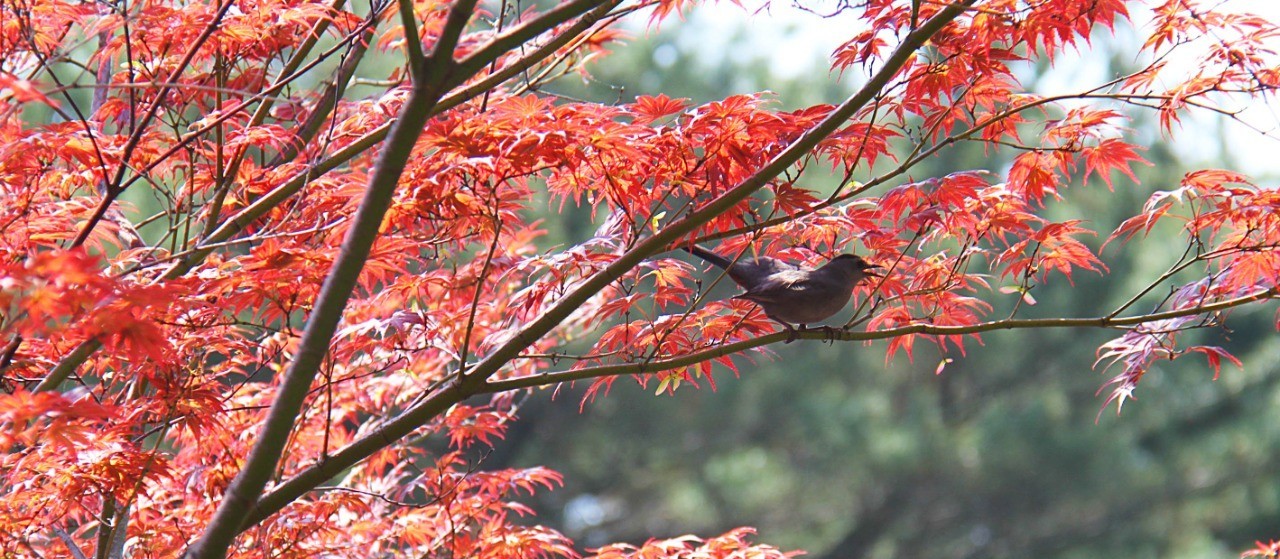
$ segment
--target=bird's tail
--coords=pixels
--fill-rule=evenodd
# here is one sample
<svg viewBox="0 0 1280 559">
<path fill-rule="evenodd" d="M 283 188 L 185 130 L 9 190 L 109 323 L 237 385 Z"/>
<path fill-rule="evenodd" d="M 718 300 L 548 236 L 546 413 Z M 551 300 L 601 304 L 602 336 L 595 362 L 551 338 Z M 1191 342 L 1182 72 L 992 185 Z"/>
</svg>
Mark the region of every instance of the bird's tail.
<svg viewBox="0 0 1280 559">
<path fill-rule="evenodd" d="M 684 250 L 722 269 L 728 269 L 732 263 L 727 259 L 715 253 L 696 245 L 691 245 L 680 247 Z"/>
</svg>

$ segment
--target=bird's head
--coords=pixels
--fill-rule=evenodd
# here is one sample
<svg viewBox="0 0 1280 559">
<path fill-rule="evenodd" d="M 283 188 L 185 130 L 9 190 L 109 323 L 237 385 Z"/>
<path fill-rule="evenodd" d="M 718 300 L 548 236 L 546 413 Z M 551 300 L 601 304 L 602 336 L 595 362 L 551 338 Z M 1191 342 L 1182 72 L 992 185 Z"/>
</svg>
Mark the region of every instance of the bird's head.
<svg viewBox="0 0 1280 559">
<path fill-rule="evenodd" d="M 870 263 L 858 256 L 850 254 L 840 254 L 831 260 L 825 267 L 834 267 L 859 281 L 866 277 L 878 277 L 882 275 L 878 272 L 882 267 Z"/>
</svg>

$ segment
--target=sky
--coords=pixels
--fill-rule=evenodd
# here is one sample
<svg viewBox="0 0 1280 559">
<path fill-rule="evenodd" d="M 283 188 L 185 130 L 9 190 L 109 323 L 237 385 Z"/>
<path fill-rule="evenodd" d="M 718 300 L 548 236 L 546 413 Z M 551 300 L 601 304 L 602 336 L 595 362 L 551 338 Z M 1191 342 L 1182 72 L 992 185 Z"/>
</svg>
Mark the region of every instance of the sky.
<svg viewBox="0 0 1280 559">
<path fill-rule="evenodd" d="M 726 57 L 750 60 L 768 59 L 771 73 L 780 79 L 790 79 L 807 74 L 829 74 L 827 56 L 840 44 L 854 34 L 848 18 L 822 18 L 780 0 L 764 11 L 760 0 L 742 0 L 743 8 L 729 1 L 721 0 L 700 5 L 677 24 L 694 28 L 692 33 L 683 33 L 680 44 L 659 46 L 653 53 L 658 64 L 674 59 L 675 50 L 695 54 L 703 65 L 714 66 Z M 1273 99 L 1266 103 L 1255 101 L 1239 107 L 1243 124 L 1208 115 L 1185 118 L 1182 131 L 1175 131 L 1175 151 L 1190 165 L 1226 165 L 1243 170 L 1264 183 L 1274 184 L 1280 180 L 1280 100 Z M 1075 58 L 1069 53 L 1055 64 L 1055 70 L 1039 82 L 1041 93 L 1069 91 L 1072 83 L 1097 83 L 1106 77 L 1090 70 L 1098 66 L 1087 64 L 1087 58 Z M 1203 5 L 1234 12 L 1249 12 L 1280 22 L 1280 0 L 1217 0 Z M 731 43 L 733 36 L 743 28 L 753 38 L 746 46 Z M 1133 12 L 1134 25 L 1140 29 L 1150 21 L 1149 12 Z M 834 3 L 830 0 L 806 3 L 815 11 L 830 10 Z M 637 23 L 642 29 L 647 22 L 647 13 Z M 1225 140 L 1228 153 L 1222 153 L 1220 138 Z M 1274 47 L 1280 52 L 1279 38 Z M 1267 132 L 1261 134 L 1250 127 Z"/>
</svg>

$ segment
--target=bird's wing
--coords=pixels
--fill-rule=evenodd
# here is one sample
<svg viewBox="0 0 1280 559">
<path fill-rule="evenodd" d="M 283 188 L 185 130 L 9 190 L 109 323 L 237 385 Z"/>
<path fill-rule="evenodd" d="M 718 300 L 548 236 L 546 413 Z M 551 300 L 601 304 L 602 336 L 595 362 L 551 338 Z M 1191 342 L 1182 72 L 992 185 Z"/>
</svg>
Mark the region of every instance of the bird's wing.
<svg viewBox="0 0 1280 559">
<path fill-rule="evenodd" d="M 795 266 L 781 260 L 769 257 L 760 257 L 758 258 L 745 258 L 738 261 L 734 266 L 734 273 L 741 276 L 751 278 L 767 278 L 782 273 L 797 270 Z"/>
<path fill-rule="evenodd" d="M 737 297 L 763 303 L 775 302 L 784 297 L 797 295 L 813 288 L 814 284 L 808 272 L 792 268 L 773 273 Z"/>
</svg>

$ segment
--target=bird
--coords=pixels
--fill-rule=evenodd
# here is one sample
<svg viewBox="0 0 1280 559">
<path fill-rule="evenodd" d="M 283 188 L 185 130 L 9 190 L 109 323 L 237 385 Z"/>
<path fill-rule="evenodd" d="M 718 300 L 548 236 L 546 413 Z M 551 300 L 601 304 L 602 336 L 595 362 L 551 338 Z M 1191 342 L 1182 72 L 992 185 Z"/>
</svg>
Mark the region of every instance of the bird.
<svg viewBox="0 0 1280 559">
<path fill-rule="evenodd" d="M 734 298 L 753 302 L 762 308 L 766 316 L 784 326 L 788 332 L 787 344 L 795 340 L 797 323 L 802 331 L 808 325 L 827 319 L 841 310 L 848 303 L 857 284 L 869 277 L 878 277 L 876 270 L 882 268 L 852 254 L 840 254 L 821 267 L 814 269 L 798 266 L 772 257 L 744 258 L 734 261 L 696 245 L 680 248 L 724 270 L 730 278 L 745 290 Z"/>
</svg>

